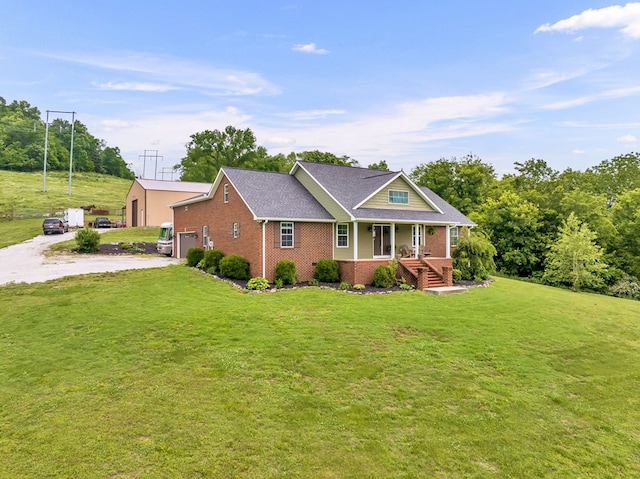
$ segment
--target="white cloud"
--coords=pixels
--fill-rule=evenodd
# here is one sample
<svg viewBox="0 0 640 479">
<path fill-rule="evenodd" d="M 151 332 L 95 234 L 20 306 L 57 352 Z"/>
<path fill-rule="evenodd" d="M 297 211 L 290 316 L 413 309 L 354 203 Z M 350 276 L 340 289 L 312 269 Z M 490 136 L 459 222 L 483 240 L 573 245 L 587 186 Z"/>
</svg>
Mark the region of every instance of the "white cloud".
<svg viewBox="0 0 640 479">
<path fill-rule="evenodd" d="M 633 135 L 629 134 L 617 138 L 617 141 L 625 143 L 635 143 L 639 140 Z"/>
<path fill-rule="evenodd" d="M 640 87 L 632 87 L 615 89 L 576 98 L 564 101 L 547 104 L 542 106 L 541 109 L 550 110 L 556 110 L 565 109 L 608 99 L 623 98 L 640 94 Z"/>
<path fill-rule="evenodd" d="M 310 43 L 308 44 L 297 44 L 292 47 L 292 50 L 298 52 L 314 54 L 326 54 L 330 52 L 326 49 L 318 48 L 315 43 Z"/>
<path fill-rule="evenodd" d="M 122 84 L 139 85 L 163 83 L 173 85 L 173 89 L 197 89 L 205 94 L 216 95 L 274 95 L 280 93 L 280 89 L 256 73 L 247 71 L 222 68 L 203 63 L 166 56 L 158 56 L 144 53 L 132 52 L 120 52 L 113 54 L 104 53 L 80 54 L 67 54 L 43 55 L 61 60 L 96 67 L 102 69 L 128 73 L 147 78 L 152 81 L 146 82 L 122 82 Z"/>
<path fill-rule="evenodd" d="M 306 111 L 298 111 L 285 115 L 289 118 L 293 120 L 306 120 L 321 119 L 336 115 L 343 115 L 347 112 L 344 110 L 310 110 Z"/>
<path fill-rule="evenodd" d="M 534 33 L 558 31 L 573 32 L 590 28 L 619 28 L 622 33 L 631 38 L 640 39 L 640 3 L 628 3 L 623 6 L 618 5 L 597 9 L 589 9 L 579 14 L 552 24 L 547 23 L 537 28 Z"/>
<path fill-rule="evenodd" d="M 571 153 L 578 155 L 582 155 L 586 153 L 586 151 L 584 150 L 579 149 L 575 149 L 571 151 L 573 152 Z"/>
<path fill-rule="evenodd" d="M 108 82 L 99 84 L 98 87 L 103 90 L 135 91 L 150 92 L 160 92 L 160 93 L 179 89 L 178 88 L 165 84 L 143 83 L 135 82 L 122 82 L 118 83 L 112 82 Z"/>
<path fill-rule="evenodd" d="M 581 77 L 590 71 L 586 68 L 582 68 L 575 70 L 562 72 L 550 70 L 535 70 L 529 79 L 525 81 L 525 89 L 532 90 L 540 89 Z"/>
</svg>

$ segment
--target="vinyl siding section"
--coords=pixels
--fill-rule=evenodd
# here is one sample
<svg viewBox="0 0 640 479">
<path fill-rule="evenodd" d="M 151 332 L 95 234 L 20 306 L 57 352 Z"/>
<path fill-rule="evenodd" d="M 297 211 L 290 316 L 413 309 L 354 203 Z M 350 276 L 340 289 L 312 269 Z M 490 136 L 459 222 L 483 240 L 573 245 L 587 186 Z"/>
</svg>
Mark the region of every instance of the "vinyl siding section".
<svg viewBox="0 0 640 479">
<path fill-rule="evenodd" d="M 316 199 L 338 222 L 350 222 L 350 216 L 331 198 L 329 194 L 318 185 L 302 168 L 298 168 L 295 173 L 295 177 Z"/>
<path fill-rule="evenodd" d="M 428 211 L 434 211 L 432 207 L 425 202 L 415 191 L 411 186 L 409 186 L 403 178 L 397 178 L 386 187 L 363 204 L 362 207 L 367 208 L 394 209 L 401 210 Z M 388 199 L 388 194 L 389 190 L 406 191 L 408 192 L 409 204 L 389 204 Z"/>
</svg>

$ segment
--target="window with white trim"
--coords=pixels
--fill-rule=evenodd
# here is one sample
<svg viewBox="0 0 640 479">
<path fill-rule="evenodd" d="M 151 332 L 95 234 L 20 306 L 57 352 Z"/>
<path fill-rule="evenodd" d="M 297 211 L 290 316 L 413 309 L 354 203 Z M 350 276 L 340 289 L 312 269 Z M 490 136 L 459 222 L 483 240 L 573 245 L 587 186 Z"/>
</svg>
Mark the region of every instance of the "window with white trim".
<svg viewBox="0 0 640 479">
<path fill-rule="evenodd" d="M 336 233 L 337 236 L 336 240 L 336 244 L 338 248 L 346 248 L 349 246 L 348 239 L 349 231 L 348 224 L 337 224 L 337 228 Z"/>
<path fill-rule="evenodd" d="M 239 223 L 235 222 L 234 224 L 233 222 L 233 228 L 232 230 L 233 238 L 238 238 L 239 236 Z"/>
<path fill-rule="evenodd" d="M 412 248 L 413 248 L 415 252 L 422 244 L 423 246 L 423 229 L 422 225 L 413 225 L 412 228 Z"/>
<path fill-rule="evenodd" d="M 294 228 L 292 222 L 280 222 L 280 245 L 282 248 L 293 247 L 294 245 Z"/>
<path fill-rule="evenodd" d="M 457 247 L 458 243 L 458 227 L 453 227 L 451 228 L 450 229 L 450 245 L 454 247 Z"/>
<path fill-rule="evenodd" d="M 405 205 L 409 203 L 409 191 L 393 190 L 388 190 L 388 204 L 401 204 Z"/>
<path fill-rule="evenodd" d="M 224 203 L 228 203 L 229 197 L 229 186 L 228 184 L 224 184 L 223 191 Z"/>
</svg>

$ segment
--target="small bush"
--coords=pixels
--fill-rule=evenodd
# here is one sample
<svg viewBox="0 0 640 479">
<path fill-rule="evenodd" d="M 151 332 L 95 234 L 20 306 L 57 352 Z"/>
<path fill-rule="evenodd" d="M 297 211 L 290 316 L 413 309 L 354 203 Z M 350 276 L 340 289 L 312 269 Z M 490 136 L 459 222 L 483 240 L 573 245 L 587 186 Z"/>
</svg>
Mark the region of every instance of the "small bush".
<svg viewBox="0 0 640 479">
<path fill-rule="evenodd" d="M 353 287 L 354 290 L 356 290 L 360 291 L 365 289 L 367 287 L 363 284 L 354 284 Z"/>
<path fill-rule="evenodd" d="M 349 290 L 351 287 L 349 283 L 345 282 L 341 282 L 339 286 L 339 289 L 342 290 Z"/>
<path fill-rule="evenodd" d="M 209 270 L 209 268 L 213 267 L 219 270 L 219 264 L 221 259 L 225 256 L 223 252 L 217 249 L 213 249 L 211 250 L 207 250 L 204 254 L 204 261 L 205 269 Z"/>
<path fill-rule="evenodd" d="M 199 247 L 194 247 L 187 250 L 186 260 L 187 266 L 196 267 L 200 261 L 204 259 L 204 250 Z"/>
<path fill-rule="evenodd" d="M 452 279 L 454 283 L 457 283 L 461 281 L 462 279 L 462 272 L 458 269 L 453 269 L 452 272 Z"/>
<path fill-rule="evenodd" d="M 276 265 L 275 276 L 275 281 L 281 280 L 283 285 L 286 284 L 292 285 L 297 283 L 298 281 L 295 262 L 289 260 L 282 260 Z"/>
<path fill-rule="evenodd" d="M 211 275 L 215 275 L 217 271 L 217 268 L 213 266 L 212 266 L 208 268 L 207 267 L 206 272 Z"/>
<path fill-rule="evenodd" d="M 283 283 L 282 279 L 276 279 L 274 283 L 274 286 L 277 288 L 281 288 L 283 287 Z"/>
<path fill-rule="evenodd" d="M 372 283 L 372 286 L 377 287 L 384 288 L 388 288 L 395 284 L 395 279 L 392 268 L 387 265 L 379 265 L 374 272 Z"/>
<path fill-rule="evenodd" d="M 330 259 L 322 259 L 317 262 L 315 269 L 314 278 L 319 282 L 335 283 L 340 281 L 339 272 L 339 267 L 337 261 Z"/>
<path fill-rule="evenodd" d="M 196 266 L 196 268 L 203 270 L 206 270 L 205 266 L 205 262 L 204 258 L 200 260 Z"/>
<path fill-rule="evenodd" d="M 252 290 L 263 291 L 269 288 L 269 283 L 265 278 L 261 277 L 255 277 L 251 279 L 250 279 L 247 284 L 247 289 Z"/>
<path fill-rule="evenodd" d="M 230 255 L 222 258 L 219 264 L 219 273 L 224 277 L 232 279 L 249 279 L 249 265 L 246 259 L 239 255 Z"/>
<path fill-rule="evenodd" d="M 317 286 L 319 285 L 319 281 L 317 279 L 313 278 L 309 280 L 308 283 L 309 286 Z"/>
<path fill-rule="evenodd" d="M 405 283 L 403 283 L 399 285 L 399 288 L 406 291 L 410 291 L 415 289 L 416 288 L 412 285 Z"/>
<path fill-rule="evenodd" d="M 640 300 L 640 281 L 634 277 L 629 275 L 625 275 L 608 289 L 608 295 L 630 299 Z"/>
<path fill-rule="evenodd" d="M 78 251 L 87 253 L 96 252 L 99 250 L 100 238 L 100 233 L 90 228 L 82 228 L 77 231 L 75 239 L 77 246 Z"/>
</svg>

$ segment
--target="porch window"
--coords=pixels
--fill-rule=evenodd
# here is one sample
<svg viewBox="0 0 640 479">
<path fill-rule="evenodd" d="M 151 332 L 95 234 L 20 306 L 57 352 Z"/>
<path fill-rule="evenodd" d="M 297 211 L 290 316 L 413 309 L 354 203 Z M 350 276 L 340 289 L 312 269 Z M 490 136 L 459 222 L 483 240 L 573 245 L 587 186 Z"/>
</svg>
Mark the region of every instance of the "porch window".
<svg viewBox="0 0 640 479">
<path fill-rule="evenodd" d="M 450 245 L 454 247 L 457 247 L 458 243 L 458 227 L 453 227 L 451 228 L 450 229 Z"/>
<path fill-rule="evenodd" d="M 342 248 L 348 248 L 348 224 L 337 224 L 337 247 Z"/>
<path fill-rule="evenodd" d="M 409 191 L 393 190 L 389 190 L 388 195 L 388 204 L 398 204 L 407 205 L 409 202 Z"/>
<path fill-rule="evenodd" d="M 280 246 L 284 248 L 287 247 L 294 247 L 294 230 L 292 222 L 280 222 Z"/>
<path fill-rule="evenodd" d="M 224 203 L 228 203 L 229 197 L 229 186 L 228 184 L 224 184 L 223 191 Z"/>
<path fill-rule="evenodd" d="M 419 245 L 420 247 L 423 243 L 423 229 L 422 225 L 413 225 L 412 230 L 412 247 L 414 252 L 418 251 Z"/>
</svg>

